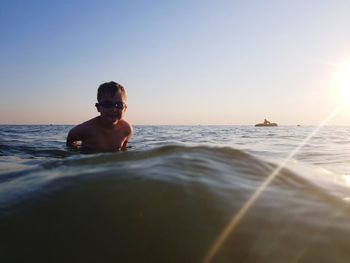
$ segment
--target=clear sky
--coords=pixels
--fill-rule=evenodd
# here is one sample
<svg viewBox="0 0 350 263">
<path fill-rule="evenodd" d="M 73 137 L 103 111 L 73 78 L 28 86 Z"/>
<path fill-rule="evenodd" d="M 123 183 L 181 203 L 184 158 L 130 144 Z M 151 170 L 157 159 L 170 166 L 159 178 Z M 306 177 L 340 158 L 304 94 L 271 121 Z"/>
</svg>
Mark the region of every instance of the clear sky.
<svg viewBox="0 0 350 263">
<path fill-rule="evenodd" d="M 280 124 L 319 124 L 339 105 L 338 87 L 340 71 L 350 59 L 350 1 L 323 0 L 269 1 L 205 1 L 48 1 L 10 1 L 2 0 L 0 7 L 0 124 L 78 124 L 97 115 L 95 107 L 97 87 L 103 82 L 114 80 L 125 86 L 128 96 L 126 119 L 133 124 L 254 124 L 266 118 Z M 329 124 L 350 125 L 350 110 L 346 109 L 336 116 Z"/>
</svg>

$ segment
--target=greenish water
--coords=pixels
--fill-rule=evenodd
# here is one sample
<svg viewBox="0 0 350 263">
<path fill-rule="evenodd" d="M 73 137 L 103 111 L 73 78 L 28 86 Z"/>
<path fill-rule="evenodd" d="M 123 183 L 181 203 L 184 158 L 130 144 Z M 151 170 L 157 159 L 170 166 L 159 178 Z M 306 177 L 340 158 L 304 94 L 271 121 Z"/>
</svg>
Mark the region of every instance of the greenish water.
<svg viewBox="0 0 350 263">
<path fill-rule="evenodd" d="M 246 126 L 135 126 L 135 133 L 127 152 L 84 155 L 65 148 L 64 142 L 66 134 L 71 126 L 0 126 L 0 254 L 3 262 L 203 262 L 219 236 L 255 192 L 315 127 L 292 127 L 258 128 Z M 350 221 L 348 176 L 350 156 L 349 127 L 324 127 L 278 173 L 215 252 L 210 262 L 347 262 L 350 258 Z"/>
</svg>

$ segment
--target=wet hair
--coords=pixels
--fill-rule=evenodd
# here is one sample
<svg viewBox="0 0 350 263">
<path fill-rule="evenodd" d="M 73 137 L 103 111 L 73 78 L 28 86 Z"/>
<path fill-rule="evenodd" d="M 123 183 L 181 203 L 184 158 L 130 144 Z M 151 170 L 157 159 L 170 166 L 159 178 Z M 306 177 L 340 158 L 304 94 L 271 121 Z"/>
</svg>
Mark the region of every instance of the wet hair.
<svg viewBox="0 0 350 263">
<path fill-rule="evenodd" d="M 98 87 L 97 96 L 97 100 L 100 101 L 100 100 L 103 95 L 104 94 L 109 93 L 112 97 L 119 91 L 124 99 L 126 99 L 126 93 L 124 87 L 118 83 L 117 83 L 113 81 L 109 81 L 111 82 L 106 82 L 102 84 Z"/>
</svg>

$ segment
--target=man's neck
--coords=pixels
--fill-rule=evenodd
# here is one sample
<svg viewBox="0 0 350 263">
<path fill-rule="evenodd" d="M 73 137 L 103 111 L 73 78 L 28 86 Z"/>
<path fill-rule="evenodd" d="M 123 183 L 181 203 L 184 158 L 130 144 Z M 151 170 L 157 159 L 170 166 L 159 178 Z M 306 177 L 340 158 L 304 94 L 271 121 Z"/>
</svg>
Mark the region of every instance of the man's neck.
<svg viewBox="0 0 350 263">
<path fill-rule="evenodd" d="M 114 127 L 118 122 L 118 120 L 116 120 L 116 121 L 112 123 L 108 121 L 107 121 L 100 116 L 98 116 L 98 122 L 101 127 L 102 128 L 106 129 L 110 129 L 114 128 Z"/>
</svg>

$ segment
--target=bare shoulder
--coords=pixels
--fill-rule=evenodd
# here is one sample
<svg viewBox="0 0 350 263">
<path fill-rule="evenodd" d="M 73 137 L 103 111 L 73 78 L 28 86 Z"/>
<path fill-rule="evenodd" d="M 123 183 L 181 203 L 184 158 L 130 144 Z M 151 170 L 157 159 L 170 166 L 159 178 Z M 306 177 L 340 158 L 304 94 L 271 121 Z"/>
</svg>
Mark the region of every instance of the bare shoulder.
<svg viewBox="0 0 350 263">
<path fill-rule="evenodd" d="M 133 131 L 132 125 L 126 121 L 124 120 L 119 120 L 117 126 L 117 128 L 121 130 L 125 135 L 126 137 L 130 137 L 132 135 Z"/>
<path fill-rule="evenodd" d="M 67 139 L 67 145 L 71 145 L 73 142 L 77 141 L 81 141 L 85 139 L 89 133 L 93 128 L 95 124 L 94 123 L 96 122 L 95 119 L 91 119 L 74 127 L 68 132 Z"/>
<path fill-rule="evenodd" d="M 91 129 L 95 126 L 95 122 L 96 122 L 95 118 L 93 118 L 74 127 L 70 130 L 70 133 L 77 134 L 82 134 Z"/>
</svg>

